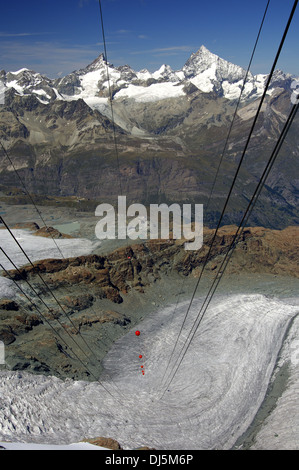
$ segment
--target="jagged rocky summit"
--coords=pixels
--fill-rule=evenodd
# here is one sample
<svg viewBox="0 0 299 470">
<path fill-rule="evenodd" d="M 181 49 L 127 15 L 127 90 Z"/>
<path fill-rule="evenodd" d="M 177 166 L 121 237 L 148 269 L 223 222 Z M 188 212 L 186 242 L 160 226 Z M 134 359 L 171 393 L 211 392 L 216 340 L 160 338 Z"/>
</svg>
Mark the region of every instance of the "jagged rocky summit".
<svg viewBox="0 0 299 470">
<path fill-rule="evenodd" d="M 66 100 L 87 99 L 92 106 L 91 100 L 108 95 L 107 69 L 113 87 L 114 99 L 119 99 L 125 96 L 138 100 L 147 101 L 156 100 L 170 96 L 182 96 L 187 92 L 183 89 L 193 84 L 201 92 L 214 92 L 229 99 L 238 99 L 246 72 L 242 67 L 233 64 L 210 52 L 204 45 L 197 52 L 192 54 L 180 71 L 173 71 L 170 66 L 163 64 L 160 69 L 152 73 L 145 69 L 137 72 L 127 65 L 115 67 L 106 61 L 103 53 L 84 69 L 73 72 L 62 78 L 56 79 L 51 79 L 36 72 L 24 68 L 14 72 L 1 71 L 0 78 L 6 90 L 13 90 L 21 96 L 33 94 L 41 102 L 45 104 L 57 99 Z M 243 95 L 243 100 L 251 99 L 261 95 L 267 78 L 266 74 L 253 75 L 249 73 L 246 88 Z M 287 87 L 293 76 L 276 70 L 274 82 L 268 92 L 272 93 L 279 79 L 281 85 Z"/>
<path fill-rule="evenodd" d="M 102 54 L 85 68 L 58 79 L 51 79 L 28 69 L 11 72 L 0 71 L 0 78 L 5 90 L 5 106 L 0 106 L 0 138 L 31 193 L 55 196 L 77 196 L 96 201 L 105 199 L 109 202 L 116 201 L 121 186 L 129 201 L 145 203 L 168 201 L 207 203 L 219 160 L 222 154 L 246 73 L 244 69 L 217 56 L 203 46 L 192 55 L 180 70 L 174 71 L 165 63 L 155 73 L 144 70 L 137 72 L 127 65 L 117 67 L 106 63 Z M 291 84 L 295 77 L 281 71 L 276 71 L 269 86 L 238 180 L 235 197 L 227 211 L 225 223 L 239 223 L 239 214 L 244 210 L 279 136 L 291 108 Z M 298 171 L 298 123 L 296 119 L 270 176 L 251 224 L 282 228 L 298 222 L 298 179 L 293 177 Z M 212 226 L 218 218 L 240 157 L 268 77 L 263 74 L 254 75 L 249 73 L 230 138 L 225 150 L 223 165 L 215 189 L 214 198 L 204 221 Z M 20 183 L 3 153 L 0 160 L 1 189 L 20 187 Z M 109 93 L 109 82 L 112 94 L 113 120 Z M 117 142 L 117 155 L 114 136 Z"/>
</svg>

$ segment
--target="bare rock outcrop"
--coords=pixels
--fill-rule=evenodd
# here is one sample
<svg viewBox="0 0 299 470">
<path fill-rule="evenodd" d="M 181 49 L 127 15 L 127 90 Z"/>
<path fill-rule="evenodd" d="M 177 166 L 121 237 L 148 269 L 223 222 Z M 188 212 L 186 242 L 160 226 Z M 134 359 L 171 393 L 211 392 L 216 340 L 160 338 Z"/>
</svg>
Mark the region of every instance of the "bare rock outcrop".
<svg viewBox="0 0 299 470">
<path fill-rule="evenodd" d="M 150 240 L 146 242 L 118 249 L 105 256 L 95 255 L 88 255 L 65 259 L 49 259 L 35 262 L 34 267 L 30 265 L 22 267 L 22 278 L 31 280 L 38 274 L 43 274 L 45 281 L 56 289 L 78 284 L 89 286 L 89 296 L 70 301 L 71 307 L 80 310 L 80 304 L 92 303 L 92 295 L 110 300 L 115 303 L 122 303 L 122 296 L 134 289 L 142 292 L 150 283 L 158 281 L 160 276 L 174 271 L 186 276 L 192 273 L 196 276 L 198 271 L 205 261 L 210 248 L 210 253 L 206 268 L 208 272 L 212 272 L 220 266 L 229 248 L 234 240 L 237 227 L 233 226 L 225 226 L 220 228 L 214 239 L 215 230 L 209 229 L 204 229 L 204 245 L 199 251 L 184 251 L 184 240 Z M 299 227 L 294 226 L 281 230 L 272 230 L 261 227 L 248 228 L 244 230 L 237 244 L 232 258 L 227 269 L 228 273 L 245 272 L 256 272 L 278 274 L 299 277 L 298 259 L 299 241 Z M 16 280 L 20 280 L 20 273 L 11 270 L 11 274 Z"/>
<path fill-rule="evenodd" d="M 121 446 L 115 439 L 102 437 L 98 437 L 94 438 L 85 439 L 81 442 L 91 443 L 90 444 L 108 449 L 115 450 L 122 450 L 122 448 Z"/>
<path fill-rule="evenodd" d="M 206 275 L 212 277 L 220 271 L 225 256 L 234 239 L 237 227 L 224 225 L 216 234 L 214 230 L 204 229 L 204 245 L 199 251 L 184 251 L 184 240 L 151 240 L 118 249 L 104 256 L 94 254 L 65 259 L 45 259 L 22 267 L 19 272 L 14 270 L 10 271 L 10 276 L 17 282 L 28 281 L 44 294 L 48 307 L 48 311 L 37 297 L 31 305 L 23 299 L 18 300 L 2 299 L 0 303 L 0 339 L 5 344 L 8 362 L 13 370 L 29 370 L 35 373 L 51 373 L 58 376 L 85 379 L 95 378 L 84 370 L 74 355 L 73 348 L 80 354 L 83 347 L 92 364 L 91 350 L 97 351 L 99 358 L 95 364 L 95 372 L 99 375 L 101 360 L 105 355 L 113 341 L 142 318 L 140 306 L 148 297 L 153 286 L 165 285 L 168 280 L 180 277 L 199 277 L 213 239 L 214 240 L 206 266 Z M 299 227 L 294 226 L 281 230 L 272 230 L 261 227 L 250 227 L 245 229 L 236 246 L 226 270 L 227 275 L 268 274 L 299 278 L 298 254 L 299 250 Z M 53 299 L 40 281 L 39 276 L 44 279 L 58 300 L 62 309 L 58 308 Z M 55 336 L 45 321 L 51 322 L 57 332 Z M 134 310 L 135 301 L 139 305 L 137 314 Z M 70 344 L 70 339 L 67 334 L 79 344 Z M 68 347 L 64 344 L 63 339 L 67 339 Z M 43 312 L 43 319 L 39 314 L 41 308 Z M 90 346 L 86 349 L 86 340 Z M 83 344 L 81 333 L 85 340 Z"/>
</svg>

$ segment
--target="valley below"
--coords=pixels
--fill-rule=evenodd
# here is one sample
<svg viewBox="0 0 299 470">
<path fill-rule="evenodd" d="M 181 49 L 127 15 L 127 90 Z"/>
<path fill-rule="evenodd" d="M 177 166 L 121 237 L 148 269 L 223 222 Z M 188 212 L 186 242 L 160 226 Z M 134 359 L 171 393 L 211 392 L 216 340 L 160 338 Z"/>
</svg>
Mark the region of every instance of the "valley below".
<svg viewBox="0 0 299 470">
<path fill-rule="evenodd" d="M 251 137 L 223 220 L 225 224 L 238 224 L 242 213 L 246 207 L 263 172 L 291 109 L 292 82 L 296 79 L 289 74 L 276 69 L 263 97 L 268 75 L 248 75 L 246 85 L 242 88 L 246 73 L 244 69 L 222 59 L 202 46 L 197 52 L 192 54 L 181 70 L 175 71 L 165 64 L 153 74 L 145 70 L 136 72 L 127 65 L 118 67 L 106 63 L 102 54 L 84 69 L 78 70 L 60 79 L 53 80 L 27 69 L 10 72 L 0 71 L 0 79 L 5 91 L 5 105 L 0 107 L 0 136 L 3 147 L 0 153 L 0 181 L 1 201 L 16 205 L 27 200 L 20 178 L 29 192 L 48 205 L 51 198 L 54 205 L 67 200 L 69 204 L 77 204 L 87 209 L 99 202 L 115 203 L 119 195 L 126 195 L 129 203 L 139 202 L 147 206 L 152 203 L 196 203 L 205 205 L 205 225 L 212 228 L 216 225 L 246 144 L 246 138 L 251 131 Z M 257 209 L 252 216 L 251 224 L 280 229 L 298 223 L 298 120 L 296 117 L 257 202 Z M 107 73 L 111 80 L 111 98 L 107 86 Z M 216 173 L 217 175 L 211 201 L 210 194 Z M 252 128 L 262 98 L 260 113 Z"/>
<path fill-rule="evenodd" d="M 7 271 L 0 279 L 1 299 L 1 338 L 5 344 L 6 364 L 0 374 L 1 407 L 4 418 L 1 423 L 0 441 L 48 444 L 66 444 L 97 436 L 114 437 L 124 448 L 133 449 L 146 445 L 156 449 L 254 449 L 297 448 L 298 427 L 296 388 L 298 384 L 298 292 L 299 276 L 297 258 L 299 238 L 297 226 L 278 231 L 254 226 L 245 229 L 213 298 L 190 344 L 188 336 L 221 264 L 237 227 L 221 227 L 186 321 L 185 317 L 214 229 L 204 228 L 204 246 L 197 252 L 185 252 L 183 240 L 153 240 L 134 242 L 130 240 L 96 240 L 94 230 L 97 219 L 92 213 L 68 207 L 39 206 L 48 227 L 54 227 L 52 233 L 42 228 L 34 207 L 28 205 L 1 205 L 2 214 L 33 263 L 34 269 L 10 240 L 7 230 L 0 229 L 1 244 L 15 261 L 18 272 L 1 253 L 1 263 Z M 184 342 L 188 347 L 183 361 L 171 383 L 169 382 L 184 349 Z M 45 288 L 39 276 L 46 280 L 63 310 Z M 33 304 L 18 290 L 13 280 L 33 299 Z M 143 357 L 144 376 L 140 368 L 140 353 Z M 133 334 L 137 328 L 142 332 L 139 339 Z"/>
<path fill-rule="evenodd" d="M 299 391 L 299 293 L 298 116 L 294 120 L 226 267 L 225 260 L 245 211 L 249 205 L 290 113 L 293 76 L 276 69 L 270 83 L 267 75 L 249 75 L 243 89 L 245 70 L 213 54 L 203 46 L 177 72 L 164 64 L 157 72 L 135 71 L 127 65 L 115 67 L 100 54 L 91 64 L 64 77 L 50 79 L 32 70 L 0 71 L 4 100 L 0 108 L 0 342 L 3 363 L 0 367 L 0 447 L 7 443 L 67 445 L 101 437 L 115 439 L 123 449 L 187 449 L 213 450 L 298 449 L 299 435 L 298 395 Z M 176 239 L 172 230 L 168 238 L 99 240 L 96 236 L 96 206 L 106 203 L 115 207 L 119 196 L 126 195 L 128 204 L 138 203 L 148 209 L 151 204 L 203 204 L 203 245 L 198 251 L 185 250 L 185 239 Z M 111 94 L 107 85 L 107 72 L 111 79 Z M 259 116 L 254 118 L 262 98 Z"/>
</svg>

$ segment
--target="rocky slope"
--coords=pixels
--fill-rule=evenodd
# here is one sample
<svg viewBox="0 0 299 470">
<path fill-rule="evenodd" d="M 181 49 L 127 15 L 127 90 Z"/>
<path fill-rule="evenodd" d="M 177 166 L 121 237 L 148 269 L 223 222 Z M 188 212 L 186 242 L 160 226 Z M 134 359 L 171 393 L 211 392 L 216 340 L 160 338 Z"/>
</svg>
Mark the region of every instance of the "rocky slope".
<svg viewBox="0 0 299 470">
<path fill-rule="evenodd" d="M 164 64 L 157 72 L 151 73 L 146 70 L 136 72 L 128 66 L 115 67 L 111 64 L 106 64 L 102 55 L 84 69 L 57 80 L 51 80 L 25 68 L 16 72 L 0 72 L 0 79 L 6 91 L 5 106 L 0 106 L 0 138 L 31 193 L 55 196 L 78 196 L 97 201 L 104 199 L 111 203 L 115 201 L 121 189 L 130 201 L 146 203 L 166 201 L 173 202 L 190 201 L 206 204 L 219 161 L 222 154 L 245 74 L 245 70 L 220 58 L 202 46 L 186 63 L 181 70 L 174 71 Z M 246 205 L 271 153 L 291 107 L 291 84 L 294 77 L 277 70 L 270 85 L 243 164 L 238 181 L 225 217 L 225 223 L 239 223 L 239 213 Z M 296 119 L 268 180 L 251 223 L 270 227 L 281 228 L 298 222 L 298 180 L 295 176 L 298 171 L 298 121 Z M 213 200 L 205 214 L 207 224 L 213 225 L 219 215 L 239 160 L 267 79 L 266 75 L 249 74 L 215 190 Z M 20 182 L 5 155 L 2 151 L 0 157 L 1 184 L 6 188 L 20 187 Z M 113 99 L 109 100 L 108 75 Z M 112 108 L 115 124 L 111 121 Z"/>
<path fill-rule="evenodd" d="M 16 300 L 2 299 L 0 305 L 0 338 L 6 345 L 7 362 L 13 370 L 27 370 L 37 373 L 53 374 L 62 377 L 86 378 L 93 380 L 94 367 L 98 376 L 100 369 L 99 361 L 95 362 L 91 352 L 96 351 L 100 358 L 104 357 L 112 342 L 136 324 L 158 301 L 166 298 L 172 288 L 177 294 L 182 288 L 182 278 L 187 280 L 186 285 L 192 286 L 199 275 L 214 233 L 212 229 L 204 229 L 204 247 L 197 252 L 185 252 L 182 241 L 154 240 L 118 249 L 105 256 L 95 254 L 73 258 L 41 260 L 15 271 L 10 271 L 10 277 L 21 284 L 30 296 L 35 289 L 31 305 L 23 296 Z M 281 231 L 275 231 L 260 227 L 245 229 L 226 271 L 229 276 L 269 274 L 299 279 L 298 261 L 299 227 L 289 227 Z M 218 232 L 204 276 L 211 280 L 215 277 L 235 233 L 235 226 L 224 226 Z M 82 366 L 74 354 L 82 355 L 82 348 L 88 362 L 89 372 L 82 372 Z M 47 290 L 41 280 L 45 280 L 56 299 Z M 53 335 L 51 324 L 59 334 Z M 82 340 L 82 335 L 88 343 L 88 349 Z M 70 336 L 73 342 L 70 347 Z"/>
</svg>

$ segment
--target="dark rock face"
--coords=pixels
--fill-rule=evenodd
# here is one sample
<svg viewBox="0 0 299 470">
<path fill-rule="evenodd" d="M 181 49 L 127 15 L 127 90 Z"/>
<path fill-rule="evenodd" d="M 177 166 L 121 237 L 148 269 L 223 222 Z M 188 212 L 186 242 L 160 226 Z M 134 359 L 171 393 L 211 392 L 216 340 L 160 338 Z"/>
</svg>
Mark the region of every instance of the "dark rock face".
<svg viewBox="0 0 299 470">
<path fill-rule="evenodd" d="M 2 299 L 0 301 L 0 309 L 10 311 L 18 311 L 19 309 L 19 305 L 15 302 L 10 300 Z"/>
<path fill-rule="evenodd" d="M 0 339 L 6 346 L 14 342 L 15 341 L 15 337 L 12 332 L 9 328 L 5 329 L 6 328 L 1 328 L 0 333 Z"/>
<path fill-rule="evenodd" d="M 158 280 L 161 273 L 169 273 L 174 270 L 185 275 L 189 274 L 202 265 L 205 260 L 210 245 L 214 235 L 214 229 L 204 229 L 204 245 L 199 251 L 184 251 L 185 240 L 150 240 L 146 242 L 119 249 L 106 256 L 89 255 L 66 259 L 52 259 L 35 262 L 33 267 L 29 265 L 22 268 L 23 277 L 30 280 L 35 279 L 37 274 L 44 274 L 47 282 L 56 289 L 78 284 L 87 285 L 101 296 L 107 288 L 112 295 L 106 297 L 119 304 L 119 296 L 139 287 L 145 287 L 151 283 L 149 278 Z M 299 276 L 297 257 L 299 245 L 299 228 L 294 226 L 280 231 L 275 231 L 261 227 L 245 229 L 234 252 L 234 257 L 237 261 L 235 266 L 240 266 L 248 272 L 266 272 L 276 274 L 286 274 L 295 277 Z M 214 270 L 217 263 L 221 261 L 234 239 L 237 227 L 231 226 L 224 226 L 219 229 L 213 244 L 207 266 L 207 270 Z M 74 300 L 66 298 L 70 305 L 80 310 L 82 306 L 90 304 L 93 299 L 91 294 L 87 294 Z M 11 276 L 19 280 L 20 276 L 18 272 L 10 271 Z M 232 262 L 228 268 L 231 272 L 236 271 Z"/>
<path fill-rule="evenodd" d="M 79 77 L 74 73 L 72 73 L 68 75 L 68 76 L 58 80 L 55 83 L 57 89 L 59 93 L 61 93 L 70 96 L 76 95 L 78 93 L 78 89 L 80 86 L 80 82 Z"/>
<path fill-rule="evenodd" d="M 24 312 L 21 306 L 14 301 L 11 301 L 7 299 L 0 299 L 0 339 L 6 346 L 11 344 L 15 342 L 17 336 L 22 335 L 29 332 L 33 330 L 33 328 L 42 323 L 42 322 L 39 316 L 29 311 Z"/>
<path fill-rule="evenodd" d="M 40 227 L 42 228 L 38 228 L 33 234 L 35 236 L 39 236 L 47 238 L 53 238 L 57 239 L 62 238 L 72 238 L 72 236 L 65 234 L 60 233 L 60 232 L 52 227 Z"/>
</svg>

